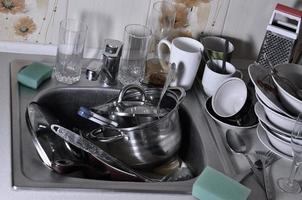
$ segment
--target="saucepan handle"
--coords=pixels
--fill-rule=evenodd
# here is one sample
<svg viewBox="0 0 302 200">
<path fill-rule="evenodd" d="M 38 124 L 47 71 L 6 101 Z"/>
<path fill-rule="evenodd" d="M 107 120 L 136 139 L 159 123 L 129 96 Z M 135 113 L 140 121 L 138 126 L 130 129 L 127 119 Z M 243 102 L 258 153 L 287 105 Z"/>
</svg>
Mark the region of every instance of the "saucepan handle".
<svg viewBox="0 0 302 200">
<path fill-rule="evenodd" d="M 175 86 L 176 87 L 169 87 L 169 90 L 176 91 L 176 93 L 175 93 L 177 96 L 177 105 L 179 105 L 184 99 L 186 95 L 186 92 L 184 88 Z"/>
<path fill-rule="evenodd" d="M 120 133 L 117 135 L 107 137 L 103 135 L 103 131 L 102 129 L 98 129 L 96 130 L 95 130 L 89 133 L 88 136 L 91 139 L 96 140 L 103 143 L 109 143 L 117 141 L 125 137 L 125 136 L 122 132 L 118 131 Z"/>
<path fill-rule="evenodd" d="M 133 84 L 129 84 L 129 85 L 124 86 L 120 92 L 118 98 L 118 103 L 121 103 L 123 101 L 124 95 L 128 92 L 126 91 L 133 90 L 137 90 L 140 94 L 141 92 L 141 101 L 144 102 L 145 102 L 146 96 L 145 92 L 143 88 L 137 85 Z"/>
</svg>

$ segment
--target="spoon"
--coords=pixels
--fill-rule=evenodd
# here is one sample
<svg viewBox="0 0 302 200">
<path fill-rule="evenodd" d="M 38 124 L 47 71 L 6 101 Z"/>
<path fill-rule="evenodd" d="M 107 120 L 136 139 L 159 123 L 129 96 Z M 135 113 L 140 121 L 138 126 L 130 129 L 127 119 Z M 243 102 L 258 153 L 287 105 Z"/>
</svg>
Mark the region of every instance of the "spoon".
<svg viewBox="0 0 302 200">
<path fill-rule="evenodd" d="M 226 73 L 226 64 L 227 54 L 229 47 L 229 43 L 228 39 L 225 39 L 225 42 L 223 54 L 223 59 L 222 72 L 225 73 Z"/>
<path fill-rule="evenodd" d="M 242 154 L 246 159 L 248 162 L 250 166 L 252 171 L 255 175 L 257 181 L 264 189 L 264 182 L 262 174 L 255 166 L 252 161 L 247 154 L 248 153 L 248 149 L 247 146 L 242 138 L 236 131 L 229 129 L 226 133 L 226 142 L 230 149 L 236 153 Z"/>
<path fill-rule="evenodd" d="M 160 109 L 160 105 L 163 98 L 170 84 L 174 78 L 175 76 L 176 68 L 176 64 L 174 63 L 172 63 L 169 69 L 169 70 L 165 83 L 161 92 L 161 93 L 157 106 L 156 110 L 158 118 L 160 117 L 159 115 Z"/>
<path fill-rule="evenodd" d="M 276 70 L 274 66 L 269 59 L 266 53 L 263 55 L 269 66 L 272 74 L 272 76 L 273 74 L 275 78 L 277 78 L 288 86 L 290 87 L 288 88 L 290 93 L 291 94 L 298 98 L 298 99 L 302 100 L 302 89 L 297 88 L 291 81 L 285 78 L 278 75 L 278 71 Z"/>
</svg>

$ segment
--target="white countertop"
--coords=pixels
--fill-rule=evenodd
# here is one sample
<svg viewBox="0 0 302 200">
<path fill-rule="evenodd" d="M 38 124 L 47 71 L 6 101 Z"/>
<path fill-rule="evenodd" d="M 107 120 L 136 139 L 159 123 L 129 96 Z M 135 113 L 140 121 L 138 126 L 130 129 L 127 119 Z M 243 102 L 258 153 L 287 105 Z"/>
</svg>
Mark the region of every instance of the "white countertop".
<svg viewBox="0 0 302 200">
<path fill-rule="evenodd" d="M 0 184 L 0 189 L 1 199 L 40 199 L 46 200 L 49 199 L 55 199 L 57 200 L 62 199 L 66 200 L 70 199 L 74 200 L 87 199 L 112 199 L 110 200 L 119 199 L 132 199 L 130 200 L 141 199 L 147 200 L 156 199 L 163 199 L 167 200 L 171 199 L 175 200 L 180 199 L 192 199 L 196 199 L 190 195 L 146 193 L 114 192 L 101 190 L 99 191 L 84 190 L 66 189 L 62 190 L 46 189 L 41 189 L 37 190 L 33 189 L 28 190 L 22 189 L 14 190 L 12 186 L 11 147 L 11 133 L 10 120 L 11 116 L 10 109 L 10 82 L 9 63 L 13 60 L 18 59 L 37 60 L 35 61 L 51 62 L 55 58 L 47 56 L 39 56 L 4 53 L 0 53 L 0 110 L 2 111 L 0 119 L 0 153 L 1 151 L 0 158 L 1 161 L 0 174 L 1 179 Z M 272 173 L 275 183 L 275 178 L 285 176 L 289 173 L 290 162 L 283 159 L 281 159 L 272 166 Z M 296 195 L 291 195 L 285 194 L 278 190 L 274 184 L 277 194 L 278 200 L 297 199 L 302 199 L 302 194 Z M 241 162 L 241 158 L 236 157 L 234 160 Z M 257 140 L 257 138 L 253 136 L 253 140 Z M 239 68 L 243 70 L 247 68 Z M 300 170 L 300 176 L 302 171 Z M 261 149 L 261 144 L 259 144 Z"/>
</svg>

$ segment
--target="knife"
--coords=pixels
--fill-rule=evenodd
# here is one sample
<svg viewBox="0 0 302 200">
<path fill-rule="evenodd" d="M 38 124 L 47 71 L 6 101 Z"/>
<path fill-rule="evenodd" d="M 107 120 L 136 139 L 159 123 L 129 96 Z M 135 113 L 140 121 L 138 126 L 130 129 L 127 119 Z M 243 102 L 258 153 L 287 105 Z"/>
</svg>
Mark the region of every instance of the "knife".
<svg viewBox="0 0 302 200">
<path fill-rule="evenodd" d="M 85 151 L 107 166 L 113 165 L 118 167 L 123 170 L 133 174 L 139 178 L 147 182 L 151 182 L 158 181 L 150 178 L 133 169 L 129 167 L 121 161 L 104 151 L 96 145 L 83 137 L 77 134 L 72 131 L 61 126 L 56 124 L 52 124 L 51 129 L 54 133 L 73 145 Z"/>
</svg>

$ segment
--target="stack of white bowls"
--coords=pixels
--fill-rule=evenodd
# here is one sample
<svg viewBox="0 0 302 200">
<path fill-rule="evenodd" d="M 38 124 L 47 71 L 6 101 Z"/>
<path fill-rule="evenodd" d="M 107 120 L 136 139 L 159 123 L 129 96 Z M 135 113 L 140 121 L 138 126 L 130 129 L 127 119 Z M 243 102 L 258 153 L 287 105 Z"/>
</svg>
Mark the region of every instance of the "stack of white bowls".
<svg viewBox="0 0 302 200">
<path fill-rule="evenodd" d="M 276 75 L 274 76 L 269 75 L 272 69 L 268 69 L 259 64 L 251 64 L 248 69 L 249 75 L 251 80 L 255 86 L 255 91 L 258 101 L 255 105 L 255 112 L 259 120 L 259 128 L 264 131 L 270 144 L 265 146 L 271 146 L 272 149 L 288 156 L 292 156 L 291 141 L 291 132 L 295 124 L 295 120 L 297 116 L 302 110 L 302 95 L 298 94 L 300 93 L 299 88 L 302 88 L 302 65 L 292 64 L 281 64 L 274 67 Z"/>
</svg>

